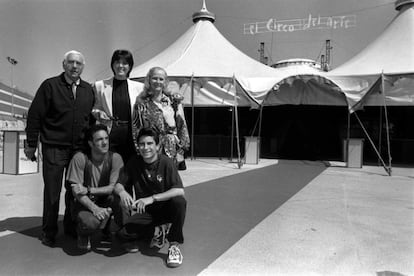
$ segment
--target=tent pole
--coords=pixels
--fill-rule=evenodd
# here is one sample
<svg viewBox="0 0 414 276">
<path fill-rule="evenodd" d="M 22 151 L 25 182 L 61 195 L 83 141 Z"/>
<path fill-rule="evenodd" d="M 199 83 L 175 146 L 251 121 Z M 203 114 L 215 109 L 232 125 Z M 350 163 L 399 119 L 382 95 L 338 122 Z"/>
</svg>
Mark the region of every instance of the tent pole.
<svg viewBox="0 0 414 276">
<path fill-rule="evenodd" d="M 261 134 L 262 120 L 263 104 L 261 104 L 259 114 L 259 121 L 258 136 L 260 140 Z"/>
<path fill-rule="evenodd" d="M 390 148 L 389 126 L 388 115 L 386 102 L 385 87 L 385 80 L 383 72 L 382 71 L 381 78 L 381 85 L 384 103 L 384 109 L 386 128 L 387 145 L 388 151 L 388 170 L 387 170 L 390 177 L 392 174 L 392 166 L 391 162 L 392 160 Z"/>
<path fill-rule="evenodd" d="M 239 133 L 238 117 L 237 98 L 237 90 L 236 83 L 234 75 L 233 76 L 233 85 L 235 89 L 234 98 L 235 119 L 236 137 L 237 148 L 238 160 L 238 168 L 240 169 L 242 166 L 240 154 L 240 145 L 239 138 L 240 140 Z"/>
<path fill-rule="evenodd" d="M 269 91 L 265 96 L 263 100 L 260 105 L 259 120 L 258 139 L 259 137 L 259 157 L 260 155 L 261 145 L 262 141 L 261 137 L 262 123 L 262 117 L 264 105 L 269 94 Z M 275 93 L 274 87 L 271 91 Z"/>
<path fill-rule="evenodd" d="M 344 160 L 347 164 L 348 162 L 348 152 L 350 136 L 350 131 L 351 121 L 350 123 L 351 118 L 351 114 L 348 108 L 347 117 L 347 133 L 346 146 L 344 154 Z"/>
<path fill-rule="evenodd" d="M 231 122 L 231 135 L 230 140 L 231 144 L 230 147 L 231 145 L 230 158 L 230 162 L 233 162 L 233 144 L 234 128 L 234 109 L 235 108 L 231 107 L 232 111 L 231 109 L 231 117 L 232 115 Z"/>
<path fill-rule="evenodd" d="M 194 105 L 194 82 L 193 75 L 192 75 L 190 80 L 191 86 L 191 100 L 192 116 L 191 125 L 192 123 L 191 130 L 192 128 L 191 135 L 191 160 L 194 160 L 194 123 L 195 112 Z"/>
<path fill-rule="evenodd" d="M 381 162 L 382 165 L 386 172 L 390 175 L 390 172 L 383 159 L 382 158 L 375 145 L 368 133 L 358 116 L 357 113 L 357 112 L 352 113 L 354 114 L 359 123 L 365 134 L 372 146 L 378 157 Z"/>
<path fill-rule="evenodd" d="M 379 122 L 379 132 L 378 137 L 379 135 L 378 139 L 379 143 L 379 151 L 381 154 L 382 150 L 382 132 L 383 124 L 382 120 L 383 114 L 382 115 L 383 111 L 383 110 L 381 106 L 379 107 L 380 111 L 379 117 L 380 115 Z M 380 163 L 379 159 L 378 162 L 379 163 Z"/>
<path fill-rule="evenodd" d="M 259 141 L 258 139 L 259 145 L 259 159 L 260 161 L 261 146 L 262 138 L 261 140 L 261 135 L 262 119 L 263 106 L 261 103 L 259 114 L 259 122 L 258 137 Z"/>
</svg>

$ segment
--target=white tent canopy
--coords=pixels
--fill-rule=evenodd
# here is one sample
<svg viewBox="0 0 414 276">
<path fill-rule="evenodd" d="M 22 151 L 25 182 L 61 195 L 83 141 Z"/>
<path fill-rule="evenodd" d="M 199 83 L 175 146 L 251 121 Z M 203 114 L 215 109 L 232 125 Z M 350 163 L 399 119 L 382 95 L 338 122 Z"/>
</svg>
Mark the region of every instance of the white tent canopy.
<svg viewBox="0 0 414 276">
<path fill-rule="evenodd" d="M 214 15 L 207 10 L 203 0 L 203 9 L 193 15 L 194 24 L 180 37 L 162 52 L 132 70 L 130 77 L 134 79 L 143 79 L 151 67 L 158 66 L 165 69 L 171 82 L 171 89 L 184 95 L 184 104 L 188 106 L 211 106 L 234 105 L 237 98 L 237 105 L 257 107 L 267 97 L 266 105 L 285 104 L 293 104 L 288 97 L 283 97 L 283 101 L 272 102 L 267 95 L 275 93 L 289 95 L 277 89 L 285 87 L 287 83 L 292 83 L 296 80 L 301 79 L 310 85 L 306 85 L 306 96 L 302 90 L 300 98 L 293 95 L 294 104 L 332 104 L 332 96 L 328 98 L 317 96 L 319 89 L 326 91 L 332 89 L 334 94 L 343 93 L 338 87 L 343 83 L 348 87 L 359 89 L 364 85 L 351 78 L 341 78 L 331 79 L 322 72 L 292 68 L 276 69 L 258 62 L 242 52 L 229 42 L 217 29 L 214 24 Z M 351 93 L 344 98 L 341 94 L 333 105 L 351 105 L 355 103 L 353 98 L 360 99 Z M 305 99 L 304 102 L 297 102 L 298 99 Z M 297 90 L 290 89 L 291 94 Z"/>
<path fill-rule="evenodd" d="M 194 106 L 210 106 L 233 105 L 236 93 L 238 106 L 257 106 L 276 85 L 292 77 L 296 78 L 298 72 L 292 69 L 287 70 L 275 69 L 259 62 L 251 58 L 232 45 L 217 29 L 214 25 L 214 15 L 208 11 L 204 3 L 201 11 L 193 15 L 194 24 L 180 37 L 166 49 L 151 59 L 133 69 L 129 77 L 135 79 L 143 79 L 151 67 L 158 66 L 164 68 L 167 72 L 173 90 L 178 91 L 184 95 L 184 104 Z M 316 81 L 326 78 L 321 74 L 316 74 Z"/>
<path fill-rule="evenodd" d="M 387 74 L 402 74 L 413 73 L 414 65 L 414 53 L 413 49 L 414 41 L 414 11 L 413 6 L 408 4 L 401 8 L 399 13 L 386 28 L 380 36 L 359 53 L 339 67 L 331 71 L 329 75 L 355 76 L 377 75 L 382 73 Z"/>
<path fill-rule="evenodd" d="M 349 92 L 355 94 L 357 99 L 358 97 L 363 98 L 363 105 L 414 105 L 414 50 L 414 1 L 410 0 L 397 0 L 395 4 L 396 9 L 400 11 L 380 36 L 359 53 L 344 64 L 326 74 L 327 77 L 335 81 L 345 92 Z M 375 92 L 379 90 L 381 76 L 385 76 L 385 80 L 384 85 L 385 95 L 380 95 L 376 93 L 370 93 L 365 98 L 364 95 L 368 92 Z M 354 87 L 348 85 L 348 83 L 341 83 L 342 79 L 348 80 L 351 78 L 360 84 Z"/>
</svg>

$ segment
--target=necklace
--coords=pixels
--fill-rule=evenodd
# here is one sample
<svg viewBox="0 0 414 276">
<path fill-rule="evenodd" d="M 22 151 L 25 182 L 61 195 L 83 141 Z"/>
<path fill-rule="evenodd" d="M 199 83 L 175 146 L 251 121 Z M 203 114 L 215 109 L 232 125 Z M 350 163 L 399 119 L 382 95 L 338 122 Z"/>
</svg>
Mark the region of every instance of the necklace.
<svg viewBox="0 0 414 276">
<path fill-rule="evenodd" d="M 146 175 L 148 179 L 152 181 L 154 180 L 153 177 L 157 174 L 159 166 L 159 159 L 150 164 L 145 164 L 145 168 L 144 170 Z M 158 180 L 158 175 L 157 178 Z"/>
</svg>

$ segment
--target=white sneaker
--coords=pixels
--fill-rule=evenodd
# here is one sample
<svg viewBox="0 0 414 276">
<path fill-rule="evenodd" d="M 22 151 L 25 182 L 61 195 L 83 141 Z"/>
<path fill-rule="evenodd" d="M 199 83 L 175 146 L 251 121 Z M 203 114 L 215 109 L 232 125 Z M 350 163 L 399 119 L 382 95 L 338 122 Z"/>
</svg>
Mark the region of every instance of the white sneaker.
<svg viewBox="0 0 414 276">
<path fill-rule="evenodd" d="M 168 250 L 167 266 L 171 268 L 173 268 L 177 267 L 181 265 L 183 260 L 183 257 L 179 248 L 178 244 L 171 244 Z"/>
</svg>

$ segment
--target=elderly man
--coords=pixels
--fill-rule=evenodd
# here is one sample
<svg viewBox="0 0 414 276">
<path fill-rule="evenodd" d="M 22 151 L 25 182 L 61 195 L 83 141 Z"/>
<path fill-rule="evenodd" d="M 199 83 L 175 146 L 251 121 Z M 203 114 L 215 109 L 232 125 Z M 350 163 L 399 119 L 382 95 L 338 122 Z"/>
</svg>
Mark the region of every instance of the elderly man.
<svg viewBox="0 0 414 276">
<path fill-rule="evenodd" d="M 90 125 L 90 116 L 94 101 L 94 93 L 92 87 L 80 78 L 85 64 L 84 56 L 80 52 L 72 50 L 66 53 L 63 60 L 63 74 L 45 80 L 38 89 L 28 112 L 26 131 L 27 137 L 27 145 L 25 149 L 25 153 L 28 159 L 36 160 L 35 154 L 38 144 L 38 136 L 42 144 L 44 193 L 42 231 L 41 240 L 45 246 L 53 246 L 58 229 L 57 223 L 59 208 L 59 201 L 64 173 L 74 153 L 83 147 L 84 130 Z M 68 205 L 73 196 L 70 187 L 66 187 L 66 193 L 65 197 L 66 207 L 64 221 L 64 229 L 66 234 L 72 235 L 76 234 L 74 225 Z"/>
</svg>

